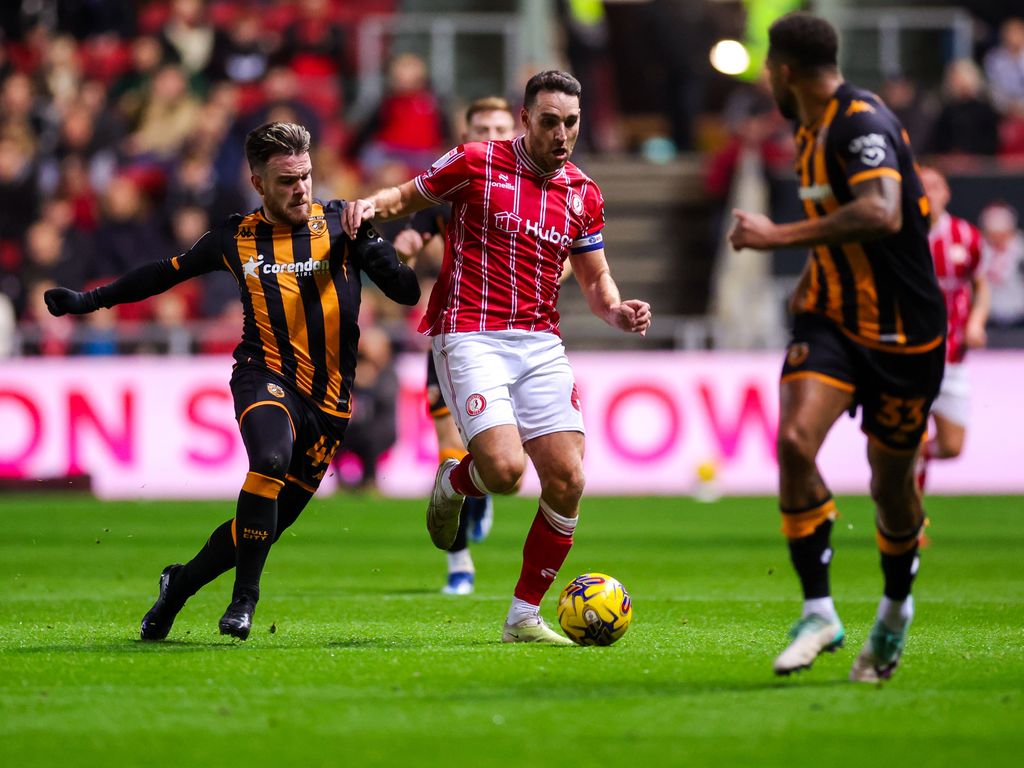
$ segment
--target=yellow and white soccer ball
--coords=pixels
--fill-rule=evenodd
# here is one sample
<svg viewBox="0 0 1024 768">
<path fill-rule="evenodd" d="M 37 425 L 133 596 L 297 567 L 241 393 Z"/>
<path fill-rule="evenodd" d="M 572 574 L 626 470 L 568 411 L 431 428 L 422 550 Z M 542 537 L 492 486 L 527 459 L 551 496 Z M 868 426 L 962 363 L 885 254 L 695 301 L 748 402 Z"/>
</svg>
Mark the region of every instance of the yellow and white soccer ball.
<svg viewBox="0 0 1024 768">
<path fill-rule="evenodd" d="M 600 573 L 586 573 L 575 578 L 564 588 L 559 598 L 557 609 L 558 620 L 565 634 L 579 645 L 610 645 L 623 636 L 629 627 L 632 617 L 631 597 L 621 583 L 613 577 Z"/>
</svg>

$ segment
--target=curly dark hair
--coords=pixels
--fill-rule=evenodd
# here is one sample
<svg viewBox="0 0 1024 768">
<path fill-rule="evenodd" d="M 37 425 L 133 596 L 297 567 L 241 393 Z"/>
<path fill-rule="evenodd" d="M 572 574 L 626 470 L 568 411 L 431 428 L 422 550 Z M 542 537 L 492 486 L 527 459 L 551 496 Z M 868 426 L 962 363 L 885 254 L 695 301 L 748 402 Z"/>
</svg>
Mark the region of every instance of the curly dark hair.
<svg viewBox="0 0 1024 768">
<path fill-rule="evenodd" d="M 530 78 L 525 87 L 524 100 L 524 105 L 527 109 L 533 105 L 539 92 L 560 92 L 572 96 L 581 97 L 582 87 L 579 81 L 569 73 L 553 70 L 547 70 L 536 74 Z"/>
<path fill-rule="evenodd" d="M 298 155 L 309 151 L 311 139 L 309 131 L 303 126 L 294 123 L 272 122 L 262 125 L 250 131 L 245 140 L 245 152 L 250 169 L 254 172 L 261 171 L 272 156 L 279 155 Z"/>
<path fill-rule="evenodd" d="M 774 22 L 769 29 L 769 48 L 767 56 L 770 61 L 787 64 L 800 74 L 814 74 L 820 71 L 837 68 L 838 35 L 834 27 L 825 19 L 806 12 L 794 12 L 781 17 Z"/>
</svg>

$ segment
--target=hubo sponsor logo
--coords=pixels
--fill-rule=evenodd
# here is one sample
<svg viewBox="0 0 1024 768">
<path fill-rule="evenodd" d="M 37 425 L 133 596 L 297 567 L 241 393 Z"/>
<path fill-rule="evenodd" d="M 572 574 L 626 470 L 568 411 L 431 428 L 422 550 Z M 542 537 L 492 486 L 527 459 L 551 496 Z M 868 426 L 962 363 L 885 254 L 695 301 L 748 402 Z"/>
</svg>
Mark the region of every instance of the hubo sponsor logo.
<svg viewBox="0 0 1024 768">
<path fill-rule="evenodd" d="M 267 274 L 275 274 L 286 273 L 301 276 L 318 273 L 325 273 L 329 271 L 329 259 L 315 260 L 311 258 L 301 262 L 266 264 L 264 254 L 259 254 L 257 259 L 249 258 L 247 262 L 243 263 L 243 270 L 246 278 L 257 277 L 260 273 Z"/>
<path fill-rule="evenodd" d="M 497 173 L 498 179 L 490 181 L 490 186 L 513 191 L 515 190 L 515 186 L 511 183 L 508 175 L 504 173 Z"/>
<path fill-rule="evenodd" d="M 495 226 L 500 230 L 511 233 L 517 233 L 522 232 L 527 235 L 531 235 L 541 240 L 564 247 L 568 247 L 572 241 L 570 237 L 564 233 L 559 231 L 553 226 L 548 229 L 543 229 L 539 224 L 528 219 L 524 220 L 512 213 L 503 212 L 495 214 Z"/>
</svg>

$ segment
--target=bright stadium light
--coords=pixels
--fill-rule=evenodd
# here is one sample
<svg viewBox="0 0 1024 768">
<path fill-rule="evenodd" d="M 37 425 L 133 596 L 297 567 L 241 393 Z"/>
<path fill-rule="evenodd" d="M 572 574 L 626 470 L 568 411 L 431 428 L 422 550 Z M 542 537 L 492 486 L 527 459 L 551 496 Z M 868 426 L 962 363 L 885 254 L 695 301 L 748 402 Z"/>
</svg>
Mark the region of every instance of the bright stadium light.
<svg viewBox="0 0 1024 768">
<path fill-rule="evenodd" d="M 738 75 L 746 71 L 750 63 L 750 57 L 744 45 L 740 41 L 725 39 L 715 43 L 710 52 L 710 60 L 713 67 L 718 71 L 727 75 Z"/>
</svg>

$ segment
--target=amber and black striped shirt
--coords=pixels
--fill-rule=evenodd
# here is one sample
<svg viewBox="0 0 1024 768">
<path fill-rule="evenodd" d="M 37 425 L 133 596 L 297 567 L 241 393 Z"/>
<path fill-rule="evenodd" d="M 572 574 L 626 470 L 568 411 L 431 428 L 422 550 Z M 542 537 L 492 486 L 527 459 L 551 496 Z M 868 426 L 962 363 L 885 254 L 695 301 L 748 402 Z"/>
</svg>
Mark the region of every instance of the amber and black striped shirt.
<svg viewBox="0 0 1024 768">
<path fill-rule="evenodd" d="M 796 134 L 799 196 L 808 219 L 822 217 L 854 199 L 851 187 L 864 180 L 885 176 L 901 182 L 902 229 L 884 238 L 812 248 L 807 276 L 796 304 L 797 311 L 821 313 L 834 321 L 854 340 L 868 346 L 896 351 L 924 351 L 940 344 L 945 332 L 945 312 L 928 246 L 928 204 L 918 177 L 907 135 L 896 118 L 876 96 L 844 82 L 831 99 L 818 125 L 798 127 Z"/>
<path fill-rule="evenodd" d="M 351 389 L 356 365 L 361 284 L 360 270 L 365 271 L 389 298 L 410 306 L 419 300 L 419 288 L 413 271 L 399 261 L 392 247 L 381 240 L 367 222 L 353 241 L 342 231 L 340 214 L 346 203 L 336 200 L 325 203 L 314 201 L 308 222 L 301 226 L 271 225 L 259 209 L 246 215 L 232 215 L 225 224 L 210 231 L 181 256 L 148 264 L 97 290 L 100 306 L 140 300 L 161 292 L 189 278 L 217 270 L 230 270 L 238 283 L 244 316 L 242 340 L 233 353 L 239 363 L 259 364 L 284 378 L 325 413 L 345 417 L 351 414 Z"/>
</svg>

